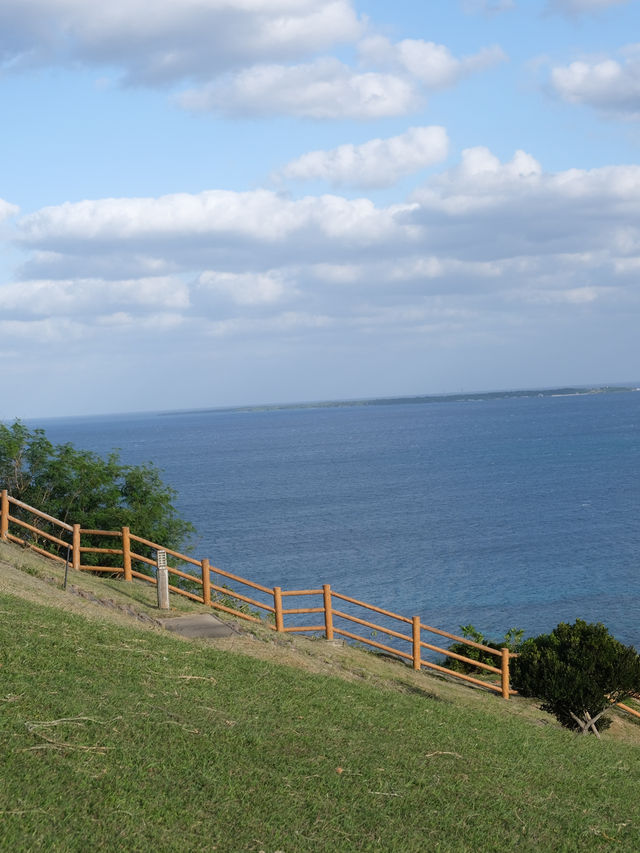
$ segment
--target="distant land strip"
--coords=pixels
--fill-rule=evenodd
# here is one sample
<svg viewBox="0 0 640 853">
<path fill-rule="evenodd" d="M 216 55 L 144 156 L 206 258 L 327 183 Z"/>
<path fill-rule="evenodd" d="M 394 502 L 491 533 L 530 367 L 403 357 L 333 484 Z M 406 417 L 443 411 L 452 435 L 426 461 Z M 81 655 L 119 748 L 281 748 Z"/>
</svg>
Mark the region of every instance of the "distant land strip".
<svg viewBox="0 0 640 853">
<path fill-rule="evenodd" d="M 633 385 L 613 385 L 592 387 L 570 387 L 484 392 L 373 398 L 348 400 L 252 405 L 229 407 L 221 407 L 161 412 L 161 416 L 181 414 L 188 415 L 218 413 L 243 413 L 309 409 L 381 406 L 461 402 L 485 402 L 515 398 L 585 396 L 599 394 L 624 393 L 640 391 L 640 387 Z"/>
</svg>

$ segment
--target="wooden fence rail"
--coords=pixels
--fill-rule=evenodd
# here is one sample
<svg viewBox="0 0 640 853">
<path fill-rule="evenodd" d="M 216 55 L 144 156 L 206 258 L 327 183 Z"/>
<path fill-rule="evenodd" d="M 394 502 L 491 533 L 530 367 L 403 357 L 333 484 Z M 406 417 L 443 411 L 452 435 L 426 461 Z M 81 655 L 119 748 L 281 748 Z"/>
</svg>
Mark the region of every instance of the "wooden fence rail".
<svg viewBox="0 0 640 853">
<path fill-rule="evenodd" d="M 127 526 L 117 531 L 88 529 L 61 521 L 12 497 L 3 489 L 0 502 L 0 539 L 24 545 L 52 559 L 68 563 L 76 570 L 121 576 L 126 583 L 136 579 L 156 585 L 154 552 L 163 550 L 178 564 L 186 565 L 191 571 L 185 571 L 176 565 L 167 567 L 172 581 L 168 587 L 173 592 L 239 618 L 260 623 L 277 632 L 288 633 L 298 632 L 321 633 L 331 642 L 337 636 L 361 643 L 410 663 L 416 671 L 426 668 L 493 691 L 507 699 L 516 692 L 509 687 L 509 660 L 514 656 L 507 648 L 495 649 L 423 623 L 418 616 L 408 617 L 335 591 L 327 584 L 318 589 L 284 590 L 277 586 L 271 588 L 213 566 L 207 558 L 199 560 L 136 535 Z M 494 666 L 448 650 L 424 639 L 425 634 L 443 637 L 497 658 Z M 423 649 L 464 663 L 478 670 L 477 676 L 458 672 L 424 657 Z M 90 555 L 106 556 L 114 565 L 91 565 L 81 561 Z M 313 624 L 299 624 L 299 618 L 321 615 Z M 283 602 L 293 598 L 301 600 L 302 606 L 284 607 Z M 491 678 L 499 677 L 499 682 L 478 678 L 484 672 Z M 356 633 L 352 628 L 366 629 L 369 633 Z M 372 621 L 382 616 L 387 624 Z M 373 639 L 384 634 L 385 642 Z M 138 553 L 141 545 L 148 553 Z"/>
</svg>

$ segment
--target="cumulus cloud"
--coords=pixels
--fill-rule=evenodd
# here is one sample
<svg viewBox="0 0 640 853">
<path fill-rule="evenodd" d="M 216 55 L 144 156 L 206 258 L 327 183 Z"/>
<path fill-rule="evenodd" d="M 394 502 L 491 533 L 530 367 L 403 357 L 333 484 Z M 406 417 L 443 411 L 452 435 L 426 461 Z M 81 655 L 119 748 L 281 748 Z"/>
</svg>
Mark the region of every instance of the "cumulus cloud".
<svg viewBox="0 0 640 853">
<path fill-rule="evenodd" d="M 397 223 L 398 216 L 407 209 L 407 204 L 378 209 L 368 198 L 349 200 L 336 195 L 308 196 L 294 201 L 267 190 L 240 192 L 214 190 L 195 194 L 174 194 L 157 198 L 109 199 L 71 203 L 44 208 L 19 220 L 19 238 L 22 245 L 46 252 L 53 252 L 57 268 L 60 256 L 91 255 L 126 250 L 138 256 L 147 253 L 154 259 L 176 255 L 190 265 L 201 257 L 233 258 L 239 250 L 261 247 L 266 256 L 273 246 L 281 252 L 310 252 L 318 243 L 368 248 L 385 239 L 400 239 L 409 233 L 407 228 Z M 47 254 L 39 256 L 42 264 L 47 262 Z"/>
<path fill-rule="evenodd" d="M 232 116 L 285 114 L 322 119 L 350 118 L 369 119 L 406 114 L 422 105 L 424 92 L 444 88 L 505 58 L 497 46 L 458 60 L 444 45 L 410 39 L 394 44 L 382 37 L 369 37 L 360 43 L 361 64 L 356 68 L 326 53 L 342 43 L 358 44 L 368 25 L 355 12 L 352 0 L 156 0 L 116 0 L 104 5 L 81 0 L 5 0 L 0 6 L 0 65 L 14 70 L 31 66 L 76 64 L 117 70 L 125 84 L 178 88 L 175 101 L 184 108 Z"/>
<path fill-rule="evenodd" d="M 211 111 L 228 115 L 260 115 L 289 114 L 320 119 L 350 118 L 369 119 L 407 114 L 422 105 L 426 94 L 455 85 L 463 78 L 486 69 L 507 58 L 498 46 L 486 48 L 468 57 L 457 58 L 443 45 L 410 38 L 394 44 L 382 36 L 371 36 L 359 41 L 360 69 L 355 69 L 332 57 L 322 57 L 311 62 L 290 65 L 278 64 L 256 64 L 181 93 L 176 99 L 183 108 L 199 111 Z M 363 70 L 371 66 L 378 70 Z"/>
<path fill-rule="evenodd" d="M 282 300 L 287 289 L 284 277 L 279 271 L 268 271 L 264 273 L 233 273 L 214 271 L 205 271 L 197 279 L 195 290 L 197 299 L 201 301 L 203 297 L 217 296 L 230 301 L 239 306 L 251 306 L 272 305 Z"/>
<path fill-rule="evenodd" d="M 402 115 L 417 107 L 421 102 L 419 93 L 412 81 L 395 74 L 356 71 L 335 58 L 322 58 L 310 63 L 293 65 L 256 65 L 215 81 L 205 86 L 183 92 L 176 99 L 183 108 L 198 111 L 210 111 L 232 116 L 288 114 L 319 119 L 351 118 L 368 119 Z"/>
<path fill-rule="evenodd" d="M 177 278 L 165 277 L 112 281 L 100 279 L 30 280 L 10 283 L 0 287 L 0 310 L 5 318 L 44 316 L 48 317 L 86 315 L 109 312 L 125 307 L 138 313 L 153 310 L 183 310 L 189 307 L 189 292 L 185 284 Z"/>
<path fill-rule="evenodd" d="M 19 208 L 15 205 L 11 204 L 0 198 L 0 222 L 6 219 L 19 213 Z"/>
<path fill-rule="evenodd" d="M 371 36 L 360 41 L 358 46 L 361 68 L 374 67 L 377 71 L 357 70 L 334 58 L 326 57 L 295 65 L 254 65 L 217 79 L 206 85 L 191 89 L 178 95 L 178 102 L 186 109 L 235 115 L 263 115 L 288 114 L 320 119 L 350 118 L 367 119 L 404 115 L 422 105 L 426 93 L 453 86 L 461 80 L 506 59 L 501 47 L 493 46 L 461 59 L 456 58 L 445 45 L 414 39 L 405 39 L 394 44 L 383 36 Z"/>
<path fill-rule="evenodd" d="M 216 0 L 112 0 L 104 5 L 83 0 L 3 0 L 0 10 L 0 59 L 11 64 L 45 64 L 78 61 L 93 65 L 111 65 L 122 69 L 128 82 L 161 85 L 187 78 L 208 77 L 229 69 L 260 61 L 291 59 L 323 50 L 337 43 L 356 39 L 363 28 L 349 0 Z"/>
<path fill-rule="evenodd" d="M 614 206 L 617 211 L 629 213 L 640 206 L 640 166 L 636 165 L 602 167 L 589 170 L 572 169 L 556 173 L 544 172 L 540 163 L 531 155 L 518 150 L 510 161 L 502 162 L 485 147 L 480 146 L 464 150 L 459 165 L 437 176 L 424 188 L 416 192 L 414 198 L 424 205 L 432 205 L 451 213 L 466 213 L 471 210 L 495 207 L 508 202 L 520 203 L 524 198 L 545 201 L 551 206 L 561 199 L 568 204 L 597 204 L 601 201 Z"/>
<path fill-rule="evenodd" d="M 550 173 L 530 154 L 520 150 L 504 161 L 484 147 L 466 149 L 457 165 L 429 178 L 405 205 L 379 206 L 365 198 L 349 200 L 334 194 L 293 199 L 265 190 L 241 193 L 222 191 L 133 199 L 101 199 L 43 209 L 18 219 L 15 227 L 23 250 L 34 256 L 23 272 L 24 280 L 0 285 L 0 333 L 5 348 L 32 335 L 52 343 L 119 334 L 152 337 L 157 328 L 174 332 L 184 347 L 222 339 L 227 346 L 258 341 L 273 347 L 287 337 L 321 347 L 348 334 L 413 340 L 454 335 L 468 342 L 478 325 L 521 328 L 533 316 L 550 318 L 600 311 L 634 313 L 640 303 L 640 166 L 617 166 Z"/>
<path fill-rule="evenodd" d="M 434 176 L 403 205 L 377 206 L 367 198 L 347 199 L 338 195 L 308 196 L 295 200 L 264 189 L 248 192 L 214 191 L 149 198 L 95 200 L 46 208 L 18 219 L 17 229 L 21 247 L 34 253 L 40 279 L 69 280 L 69 269 L 83 268 L 83 279 L 103 276 L 105 256 L 128 271 L 132 262 L 142 271 L 155 266 L 157 277 L 140 271 L 141 281 L 162 281 L 169 290 L 178 277 L 196 273 L 197 288 L 225 302 L 248 306 L 274 304 L 291 297 L 300 283 L 289 271 L 293 268 L 310 270 L 320 264 L 330 282 L 355 282 L 365 262 L 380 270 L 387 259 L 400 266 L 409 258 L 429 259 L 429 269 L 445 261 L 484 263 L 521 256 L 542 258 L 557 253 L 575 256 L 586 251 L 606 250 L 615 258 L 640 255 L 640 165 L 616 166 L 548 173 L 528 152 L 518 151 L 505 163 L 484 147 L 465 149 L 457 166 Z M 115 266 L 109 269 L 112 282 L 125 279 Z M 33 280 L 33 266 L 27 270 Z"/>
<path fill-rule="evenodd" d="M 325 180 L 334 186 L 348 186 L 366 188 L 391 186 L 404 176 L 413 173 L 442 160 L 447 156 L 448 140 L 445 128 L 438 126 L 413 127 L 400 135 L 385 139 L 374 139 L 360 145 L 346 144 L 330 150 L 320 150 L 309 152 L 285 165 L 278 174 L 284 178 Z"/>
<path fill-rule="evenodd" d="M 200 268 L 200 274 L 261 272 L 269 275 L 250 286 L 250 279 L 204 277 L 200 282 L 225 293 L 255 285 L 253 299 L 274 297 L 282 292 L 278 270 L 303 262 L 349 268 L 373 254 L 374 264 L 385 253 L 396 259 L 416 252 L 467 259 L 466 254 L 484 243 L 486 251 L 500 243 L 502 231 L 537 248 L 537 255 L 547 252 L 544 236 L 569 251 L 605 244 L 618 254 L 634 254 L 638 249 L 640 202 L 640 166 L 632 165 L 547 173 L 532 155 L 518 150 L 510 160 L 503 162 L 485 147 L 465 149 L 458 165 L 434 176 L 404 204 L 378 206 L 366 198 L 349 199 L 332 194 L 292 199 L 267 190 L 240 192 L 214 190 L 196 194 L 183 193 L 153 198 L 95 200 L 49 207 L 18 219 L 17 236 L 23 248 L 37 253 L 44 273 L 48 262 L 62 279 L 61 259 L 81 257 L 89 273 L 94 259 L 109 254 L 125 265 L 129 255 L 161 269 L 163 263 L 175 266 L 175 274 Z M 461 237 L 462 226 L 469 226 L 477 236 L 470 242 Z M 508 242 L 503 240 L 508 257 Z"/>
<path fill-rule="evenodd" d="M 31 347 L 39 345 L 69 345 L 70 342 L 79 340 L 87 337 L 89 332 L 86 324 L 69 318 L 57 318 L 23 320 L 19 319 L 0 319 L 0 338 L 5 341 L 13 340 L 19 344 L 23 342 Z"/>
<path fill-rule="evenodd" d="M 624 117 L 636 119 L 640 117 L 640 45 L 633 45 L 623 49 L 626 56 L 621 63 L 611 58 L 598 61 L 576 61 L 565 67 L 557 67 L 552 70 L 551 77 L 552 87 L 565 101 L 590 105 L 604 112 Z"/>
<path fill-rule="evenodd" d="M 486 69 L 506 59 L 506 53 L 498 46 L 493 46 L 483 49 L 477 53 L 460 59 L 455 57 L 445 45 L 414 39 L 405 39 L 396 43 L 390 42 L 387 38 L 378 35 L 363 39 L 359 45 L 361 60 L 376 66 L 387 67 L 407 73 L 418 81 L 429 91 L 439 90 L 453 85 L 466 76 Z"/>
<path fill-rule="evenodd" d="M 410 218 L 429 228 L 432 237 L 446 247 L 455 236 L 459 257 L 472 257 L 476 260 L 511 257 L 521 255 L 544 257 L 555 253 L 572 254 L 594 249 L 606 249 L 614 255 L 638 252 L 640 228 L 630 224 L 640 215 L 640 165 L 611 166 L 587 170 L 572 169 L 556 173 L 546 173 L 535 159 L 525 152 L 517 152 L 510 161 L 503 163 L 484 147 L 465 150 L 460 165 L 439 176 L 413 195 L 413 200 L 418 203 Z"/>
</svg>

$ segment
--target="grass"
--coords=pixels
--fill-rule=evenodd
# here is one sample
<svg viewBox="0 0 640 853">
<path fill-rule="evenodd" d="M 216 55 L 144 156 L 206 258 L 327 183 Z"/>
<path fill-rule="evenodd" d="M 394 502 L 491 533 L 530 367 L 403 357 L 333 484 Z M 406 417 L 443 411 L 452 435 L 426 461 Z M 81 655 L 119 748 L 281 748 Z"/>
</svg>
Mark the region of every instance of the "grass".
<svg viewBox="0 0 640 853">
<path fill-rule="evenodd" d="M 640 842 L 640 726 L 619 716 L 602 741 L 572 735 L 525 700 L 508 701 L 430 677 L 353 649 L 257 631 L 222 645 L 176 638 L 123 612 L 65 592 L 38 576 L 49 567 L 43 560 L 17 572 L 5 563 L 0 574 L 0 750 L 3 770 L 0 782 L 0 850 L 45 850 L 210 851 L 458 851 L 511 849 L 552 851 L 637 849 Z M 109 597 L 147 595 L 145 587 L 123 592 L 123 583 L 81 576 L 82 584 L 114 584 Z"/>
</svg>

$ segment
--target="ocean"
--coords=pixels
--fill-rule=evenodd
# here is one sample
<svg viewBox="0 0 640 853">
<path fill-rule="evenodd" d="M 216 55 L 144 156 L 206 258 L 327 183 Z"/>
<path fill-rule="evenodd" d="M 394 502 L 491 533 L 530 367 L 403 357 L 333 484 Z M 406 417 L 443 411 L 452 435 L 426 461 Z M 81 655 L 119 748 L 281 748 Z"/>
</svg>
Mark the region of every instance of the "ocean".
<svg viewBox="0 0 640 853">
<path fill-rule="evenodd" d="M 527 636 L 550 630 L 560 621 L 602 621 L 621 641 L 640 646 L 640 392 L 527 396 L 480 395 L 368 404 L 224 411 L 216 410 L 40 420 L 27 425 L 43 427 L 51 440 L 104 454 L 117 447 L 126 463 L 154 462 L 178 494 L 176 506 L 198 529 L 192 555 L 210 558 L 212 564 L 268 586 L 303 589 L 330 583 L 336 590 L 449 631 L 470 623 L 489 637 L 500 638 L 509 627 L 522 628 Z"/>
</svg>

